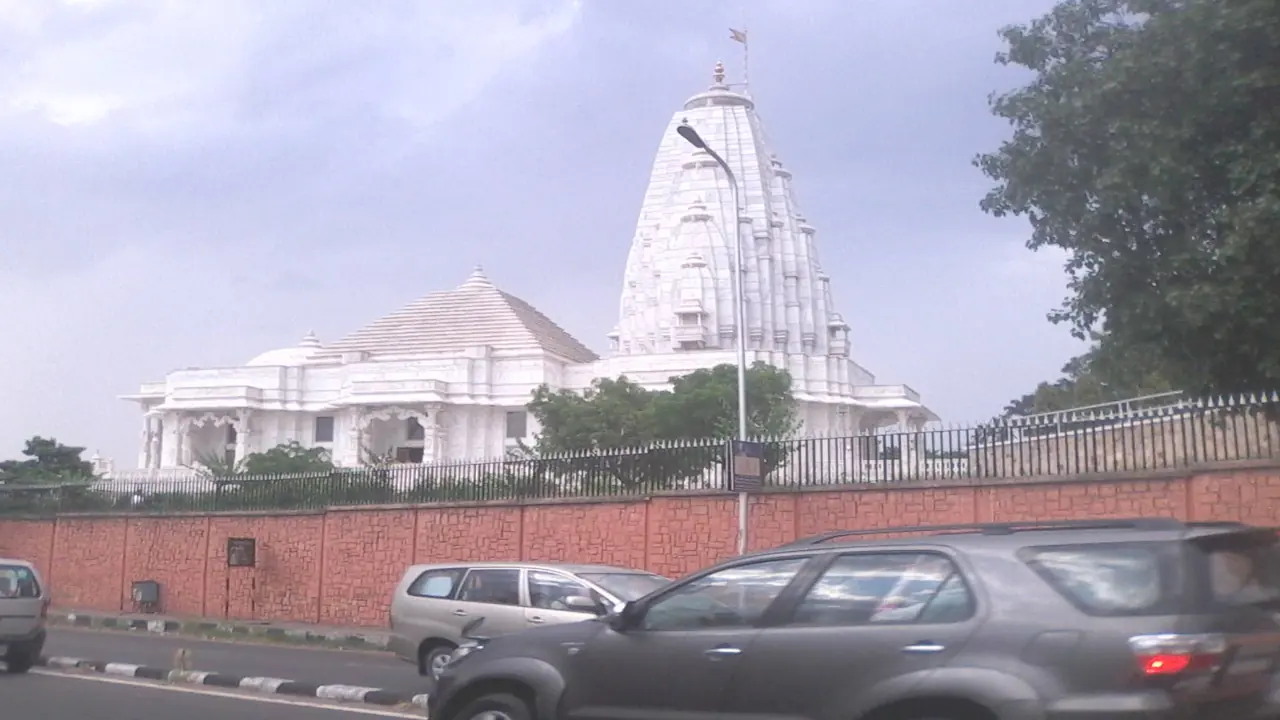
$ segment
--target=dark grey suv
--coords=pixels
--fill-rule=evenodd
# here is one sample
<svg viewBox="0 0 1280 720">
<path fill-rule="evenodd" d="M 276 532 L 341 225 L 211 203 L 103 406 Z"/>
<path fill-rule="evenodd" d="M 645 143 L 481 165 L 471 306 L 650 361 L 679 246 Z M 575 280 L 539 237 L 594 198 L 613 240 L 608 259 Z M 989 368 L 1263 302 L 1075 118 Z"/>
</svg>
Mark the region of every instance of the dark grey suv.
<svg viewBox="0 0 1280 720">
<path fill-rule="evenodd" d="M 429 702 L 431 720 L 691 720 L 740 717 L 744 720 L 1237 720 L 1278 717 L 1273 679 L 1280 647 L 1280 553 L 1275 530 L 1232 524 L 1195 524 L 1149 519 L 912 528 L 832 533 L 725 562 L 670 585 L 604 618 L 467 643 L 445 669 Z"/>
</svg>

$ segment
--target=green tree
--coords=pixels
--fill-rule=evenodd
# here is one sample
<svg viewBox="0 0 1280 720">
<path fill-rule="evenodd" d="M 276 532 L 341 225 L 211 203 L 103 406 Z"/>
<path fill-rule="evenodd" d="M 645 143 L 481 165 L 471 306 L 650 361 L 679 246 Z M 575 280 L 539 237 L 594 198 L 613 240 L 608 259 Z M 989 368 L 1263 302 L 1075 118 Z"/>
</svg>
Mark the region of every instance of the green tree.
<svg viewBox="0 0 1280 720">
<path fill-rule="evenodd" d="M 731 438 L 737 435 L 737 377 L 735 365 L 724 364 L 670 379 L 671 390 L 650 391 L 625 378 L 598 380 L 582 394 L 568 390 L 552 391 L 545 385 L 538 388 L 527 408 L 542 427 L 535 450 L 539 456 L 580 451 L 597 451 L 644 447 L 670 441 Z M 759 361 L 746 372 L 747 386 L 748 430 L 753 437 L 777 438 L 792 435 L 798 428 L 789 372 Z"/>
<path fill-rule="evenodd" d="M 599 379 L 583 393 L 539 387 L 528 407 L 542 428 L 532 455 L 546 459 L 576 453 L 588 455 L 577 459 L 556 461 L 552 470 L 591 478 L 610 477 L 618 485 L 630 489 L 674 487 L 725 461 L 724 441 L 737 435 L 737 367 L 726 364 L 671 378 L 671 390 L 650 391 L 627 379 Z M 759 361 L 747 370 L 748 429 L 753 438 L 787 438 L 798 429 L 789 373 Z M 785 460 L 785 445 L 772 443 L 766 458 L 766 467 L 775 466 Z M 596 484 L 590 490 L 601 493 L 607 489 Z"/>
<path fill-rule="evenodd" d="M 325 473 L 331 473 L 335 468 L 326 450 L 319 447 L 306 448 L 295 440 L 271 448 L 265 451 L 248 454 L 243 461 L 243 472 L 252 475 L 295 475 Z"/>
<path fill-rule="evenodd" d="M 662 438 L 659 433 L 653 399 L 656 394 L 623 377 L 615 380 L 607 378 L 598 379 L 581 394 L 568 390 L 553 391 L 545 384 L 536 389 L 527 408 L 542 428 L 534 450 L 540 456 L 566 453 L 644 447 Z"/>
<path fill-rule="evenodd" d="M 202 474 L 219 478 L 224 478 L 244 474 L 244 459 L 228 458 L 226 452 L 210 451 L 195 453 L 195 469 Z"/>
<path fill-rule="evenodd" d="M 1052 382 L 1041 382 L 1034 391 L 1010 402 L 1004 409 L 1003 417 L 1012 417 L 1059 411 L 1086 406 L 1114 402 L 1171 391 L 1175 389 L 1158 363 L 1156 353 L 1149 348 L 1126 347 L 1109 336 L 1095 334 L 1093 346 L 1086 352 L 1071 359 L 1062 367 L 1062 377 Z"/>
<path fill-rule="evenodd" d="M 22 453 L 27 459 L 0 461 L 0 484 L 28 484 L 82 482 L 91 481 L 94 477 L 92 464 L 81 457 L 86 448 L 64 445 L 52 438 L 35 436 L 26 441 Z"/>
<path fill-rule="evenodd" d="M 655 413 L 661 433 L 670 438 L 714 437 L 724 439 L 738 436 L 737 367 L 727 364 L 721 364 L 709 369 L 701 369 L 683 376 L 672 378 L 672 391 L 656 395 Z M 751 437 L 772 439 L 790 437 L 799 429 L 790 373 L 766 363 L 756 362 L 746 371 L 746 396 L 748 433 Z"/>
<path fill-rule="evenodd" d="M 974 162 L 995 183 L 981 207 L 994 216 L 1026 216 L 1033 227 L 1028 248 L 1056 247 L 1066 251 L 1070 296 L 1049 319 L 1069 324 L 1079 338 L 1102 330 L 1119 345 L 1152 351 L 1169 382 L 1190 392 L 1243 392 L 1280 387 L 1280 112 L 1280 4 L 1273 0 L 1063 0 L 1045 17 L 999 31 L 1007 46 L 996 62 L 1030 69 L 1035 75 L 1026 86 L 992 98 L 992 113 L 1013 125 L 1012 137 Z"/>
</svg>

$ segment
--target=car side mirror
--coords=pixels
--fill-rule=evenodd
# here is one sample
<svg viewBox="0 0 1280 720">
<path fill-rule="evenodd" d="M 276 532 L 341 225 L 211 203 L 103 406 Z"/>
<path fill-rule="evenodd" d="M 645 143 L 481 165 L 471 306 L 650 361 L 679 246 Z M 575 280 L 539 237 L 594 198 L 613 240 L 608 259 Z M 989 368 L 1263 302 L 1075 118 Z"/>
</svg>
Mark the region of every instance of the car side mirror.
<svg viewBox="0 0 1280 720">
<path fill-rule="evenodd" d="M 601 611 L 601 607 L 593 598 L 580 595 L 574 595 L 563 598 L 563 603 L 569 610 L 594 613 L 599 614 Z"/>
<path fill-rule="evenodd" d="M 634 602 L 627 602 L 625 605 L 610 613 L 605 617 L 605 621 L 611 629 L 617 632 L 625 632 L 629 629 L 635 626 L 642 614 L 642 608 Z"/>
</svg>

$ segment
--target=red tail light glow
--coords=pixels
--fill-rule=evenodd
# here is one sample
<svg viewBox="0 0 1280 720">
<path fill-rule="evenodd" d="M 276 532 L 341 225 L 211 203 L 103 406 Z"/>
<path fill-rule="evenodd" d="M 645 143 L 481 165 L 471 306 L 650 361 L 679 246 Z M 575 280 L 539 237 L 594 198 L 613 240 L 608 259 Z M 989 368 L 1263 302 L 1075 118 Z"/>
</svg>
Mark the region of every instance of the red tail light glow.
<svg viewBox="0 0 1280 720">
<path fill-rule="evenodd" d="M 1162 634 L 1130 637 L 1129 645 L 1136 658 L 1141 675 L 1152 677 L 1181 675 L 1190 673 L 1213 672 L 1218 668 L 1227 649 L 1227 643 L 1224 637 L 1212 634 L 1199 635 Z"/>
</svg>

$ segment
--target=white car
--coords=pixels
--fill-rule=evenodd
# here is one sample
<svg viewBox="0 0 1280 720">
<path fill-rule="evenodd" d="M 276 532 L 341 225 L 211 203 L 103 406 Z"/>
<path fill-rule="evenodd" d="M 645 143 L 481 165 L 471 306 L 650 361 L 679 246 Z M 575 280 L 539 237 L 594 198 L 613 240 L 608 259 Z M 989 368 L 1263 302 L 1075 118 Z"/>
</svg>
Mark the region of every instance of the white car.
<svg viewBox="0 0 1280 720">
<path fill-rule="evenodd" d="M 49 597 L 36 568 L 28 561 L 0 558 L 0 658 L 9 673 L 25 673 L 36 664 L 42 652 L 46 637 L 46 625 Z"/>
</svg>

